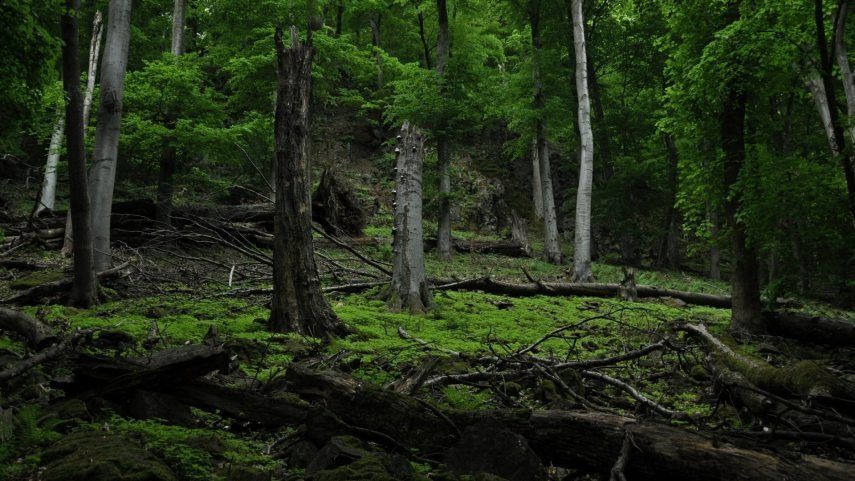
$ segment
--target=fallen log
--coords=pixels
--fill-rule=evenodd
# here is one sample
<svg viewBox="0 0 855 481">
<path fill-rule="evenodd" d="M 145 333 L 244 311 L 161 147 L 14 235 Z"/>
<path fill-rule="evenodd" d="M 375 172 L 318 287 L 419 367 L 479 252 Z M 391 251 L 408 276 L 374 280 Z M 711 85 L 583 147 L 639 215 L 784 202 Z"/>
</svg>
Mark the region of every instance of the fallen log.
<svg viewBox="0 0 855 481">
<path fill-rule="evenodd" d="M 92 334 L 95 330 L 76 330 L 70 335 L 64 338 L 61 342 L 54 344 L 49 347 L 44 349 L 33 355 L 15 363 L 0 372 L 0 383 L 3 383 L 13 378 L 21 375 L 33 368 L 39 365 L 57 358 L 69 351 L 74 349 Z"/>
<path fill-rule="evenodd" d="M 685 324 L 678 327 L 703 341 L 711 351 L 714 370 L 724 373 L 731 371 L 739 374 L 751 385 L 783 397 L 793 396 L 817 401 L 842 410 L 850 415 L 855 411 L 852 407 L 852 403 L 855 399 L 855 388 L 828 372 L 821 366 L 811 361 L 800 361 L 786 368 L 776 368 L 763 360 L 739 353 L 709 332 L 703 324 Z"/>
<path fill-rule="evenodd" d="M 488 411 L 448 411 L 429 406 L 411 397 L 369 386 L 339 373 L 313 371 L 293 364 L 287 372 L 290 389 L 305 399 L 319 402 L 344 423 L 384 435 L 407 447 L 416 448 L 427 455 L 441 453 L 455 442 L 461 430 L 488 419 L 496 420 L 513 432 L 524 436 L 543 463 L 606 475 L 621 452 L 627 434 L 633 441 L 633 453 L 623 467 L 628 480 L 692 479 L 697 481 L 729 479 L 778 480 L 849 480 L 855 466 L 808 456 L 796 459 L 761 450 L 738 447 L 720 438 L 710 439 L 700 434 L 664 424 L 642 421 L 611 414 L 590 412 L 510 410 Z"/>
<path fill-rule="evenodd" d="M 490 277 L 460 281 L 439 279 L 434 281 L 437 290 L 477 290 L 492 294 L 522 297 L 541 295 L 572 296 L 614 297 L 619 296 L 622 288 L 621 284 L 591 283 L 571 283 L 537 282 L 521 284 L 494 281 Z M 637 297 L 644 298 L 650 298 L 669 297 L 681 300 L 689 304 L 721 308 L 731 308 L 731 296 L 689 292 L 644 285 L 636 285 Z"/>
<path fill-rule="evenodd" d="M 766 324 L 771 334 L 811 342 L 847 346 L 855 346 L 855 322 L 824 317 L 789 311 L 776 311 L 765 313 Z"/>
<path fill-rule="evenodd" d="M 530 248 L 516 241 L 497 241 L 475 240 L 453 239 L 452 246 L 457 252 L 467 254 L 491 254 L 519 258 L 526 258 L 531 257 Z M 437 244 L 436 238 L 428 238 L 424 240 L 425 247 L 425 251 L 429 251 L 435 249 Z"/>
<path fill-rule="evenodd" d="M 57 338 L 52 328 L 39 320 L 19 311 L 3 307 L 0 307 L 0 329 L 17 333 L 26 339 L 28 346 L 34 349 L 41 349 L 53 343 Z"/>
<path fill-rule="evenodd" d="M 71 288 L 73 284 L 73 278 L 65 278 L 45 283 L 27 289 L 0 301 L 0 303 L 16 305 L 25 305 L 38 303 L 43 301 L 48 298 L 64 296 Z M 102 281 L 121 274 L 130 264 L 130 261 L 101 272 L 97 274 L 98 280 Z"/>
</svg>

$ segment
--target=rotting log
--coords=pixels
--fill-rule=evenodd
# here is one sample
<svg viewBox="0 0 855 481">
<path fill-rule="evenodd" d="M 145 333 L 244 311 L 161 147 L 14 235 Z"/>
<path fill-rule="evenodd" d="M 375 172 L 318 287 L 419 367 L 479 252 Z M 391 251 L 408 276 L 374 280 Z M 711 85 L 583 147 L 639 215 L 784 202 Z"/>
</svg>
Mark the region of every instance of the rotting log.
<svg viewBox="0 0 855 481">
<path fill-rule="evenodd" d="M 525 258 L 531 257 L 530 246 L 529 248 L 519 242 L 511 240 L 507 241 L 470 240 L 458 239 L 452 239 L 452 245 L 456 252 L 467 254 L 488 254 L 499 255 L 508 257 Z M 425 251 L 429 251 L 435 249 L 437 245 L 437 238 L 426 238 L 424 244 Z"/>
<path fill-rule="evenodd" d="M 810 342 L 847 346 L 855 346 L 855 322 L 824 317 L 788 311 L 765 312 L 766 324 L 771 334 Z"/>
<path fill-rule="evenodd" d="M 711 352 L 715 369 L 724 372 L 730 370 L 740 374 L 752 385 L 764 390 L 783 397 L 794 396 L 816 401 L 829 406 L 837 408 L 850 415 L 853 413 L 852 403 L 855 399 L 855 389 L 846 382 L 833 375 L 815 362 L 804 360 L 785 368 L 775 367 L 760 359 L 739 353 L 709 332 L 703 324 L 687 324 L 677 327 L 704 341 Z"/>
<path fill-rule="evenodd" d="M 4 304 L 23 305 L 34 304 L 42 302 L 46 299 L 58 296 L 65 296 L 71 288 L 74 282 L 73 278 L 65 278 L 48 282 L 34 286 L 0 301 Z M 129 267 L 130 263 L 126 262 L 123 264 L 101 272 L 96 275 L 99 282 L 103 281 L 121 274 Z"/>
<path fill-rule="evenodd" d="M 41 349 L 53 343 L 57 338 L 52 328 L 41 321 L 19 311 L 3 307 L 0 307 L 0 329 L 17 333 L 25 338 L 28 346 L 34 349 Z"/>
<path fill-rule="evenodd" d="M 808 456 L 795 459 L 757 449 L 749 449 L 729 444 L 720 437 L 713 439 L 681 428 L 604 413 L 588 412 L 512 410 L 488 411 L 448 411 L 429 406 L 411 397 L 369 386 L 339 373 L 314 371 L 292 364 L 287 375 L 291 390 L 307 400 L 316 400 L 345 423 L 384 435 L 407 447 L 416 448 L 426 455 L 441 453 L 455 442 L 458 432 L 487 418 L 499 421 L 510 430 L 525 437 L 544 463 L 602 474 L 608 473 L 620 453 L 626 434 L 631 436 L 635 450 L 625 466 L 626 478 L 637 480 L 690 479 L 699 481 L 729 479 L 778 480 L 850 480 L 855 466 Z"/>
</svg>

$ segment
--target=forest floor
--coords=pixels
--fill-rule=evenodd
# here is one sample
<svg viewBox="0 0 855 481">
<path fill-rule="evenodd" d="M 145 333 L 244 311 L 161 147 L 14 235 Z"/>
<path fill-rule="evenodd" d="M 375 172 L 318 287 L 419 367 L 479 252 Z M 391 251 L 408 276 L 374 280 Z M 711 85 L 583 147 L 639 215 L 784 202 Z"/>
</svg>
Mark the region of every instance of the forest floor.
<svg viewBox="0 0 855 481">
<path fill-rule="evenodd" d="M 478 372 L 480 368 L 471 361 L 486 356 L 509 356 L 559 328 L 568 327 L 559 335 L 545 338 L 534 351 L 541 358 L 569 362 L 605 358 L 630 352 L 664 339 L 680 344 L 680 349 L 666 350 L 597 370 L 628 383 L 657 405 L 683 415 L 666 421 L 693 430 L 736 435 L 780 428 L 731 404 L 714 383 L 701 345 L 672 328 L 679 323 L 700 323 L 742 353 L 764 359 L 773 366 L 785 368 L 805 359 L 851 382 L 855 380 L 855 349 L 808 345 L 779 338 L 729 338 L 729 310 L 688 305 L 670 298 L 625 302 L 616 298 L 538 296 L 514 298 L 477 292 L 436 291 L 434 308 L 425 316 L 391 312 L 378 296 L 379 288 L 356 294 L 331 293 L 328 297 L 337 315 L 357 332 L 326 345 L 294 335 L 272 334 L 265 330 L 270 295 L 262 292 L 267 283 L 257 270 L 231 252 L 208 249 L 155 250 L 122 250 L 133 266 L 128 276 L 106 283 L 103 303 L 85 311 L 55 304 L 24 307 L 23 311 L 64 332 L 79 328 L 98 328 L 103 339 L 119 338 L 88 350 L 111 358 L 145 356 L 147 352 L 198 343 L 213 331 L 233 357 L 232 366 L 249 385 L 262 391 L 284 378 L 291 362 L 310 362 L 314 368 L 340 370 L 368 383 L 384 386 L 412 375 L 429 355 L 440 358 L 433 370 L 438 376 Z M 96 408 L 89 405 L 69 413 L 49 412 L 44 406 L 62 397 L 62 391 L 48 386 L 47 375 L 37 369 L 30 374 L 28 387 L 14 389 L 0 398 L 6 407 L 22 399 L 35 400 L 24 407 L 0 412 L 0 479 L 68 479 L 74 467 L 56 453 L 57 442 L 93 433 L 113 433 L 143 445 L 169 471 L 159 475 L 160 465 L 144 469 L 149 477 L 132 478 L 197 480 L 222 479 L 392 479 L 376 474 L 327 470 L 305 475 L 306 465 L 297 466 L 292 454 L 281 453 L 281 440 L 294 432 L 293 428 L 271 429 L 193 408 L 191 421 L 179 426 L 160 419 L 134 419 L 118 400 Z M 476 410 L 507 408 L 579 409 L 585 407 L 546 377 L 527 382 L 497 381 L 472 385 L 459 384 L 422 387 L 415 395 L 442 408 Z M 428 255 L 429 276 L 466 279 L 484 277 L 523 282 L 529 276 L 542 280 L 566 280 L 566 266 L 553 266 L 538 260 L 460 253 L 447 263 Z M 562 378 L 594 406 L 603 406 L 616 413 L 641 418 L 657 418 L 653 409 L 614 385 L 577 377 Z M 33 251 L 20 256 L 51 267 L 31 273 L 0 268 L 0 299 L 21 288 L 49 280 L 69 265 L 58 253 Z M 726 295 L 727 284 L 679 273 L 641 270 L 636 276 L 639 284 Z M 832 444 L 770 438 L 765 448 L 778 452 L 816 453 L 833 459 L 854 461 L 853 451 Z M 380 241 L 364 249 L 365 254 L 382 262 L 389 261 L 388 233 L 380 227 L 367 230 Z M 318 249 L 321 255 L 355 271 L 365 267 L 347 251 L 329 247 Z M 804 300 L 801 309 L 855 321 L 855 313 Z M 442 466 L 416 461 L 410 479 L 441 479 Z M 597 263 L 593 268 L 599 282 L 619 282 L 623 275 L 619 267 Z M 22 356 L 26 347 L 14 337 L 0 336 L 0 356 Z M 321 261 L 325 287 L 350 281 Z M 549 479 L 574 479 L 565 471 L 550 469 Z M 152 344 L 150 333 L 154 324 L 160 333 Z"/>
</svg>

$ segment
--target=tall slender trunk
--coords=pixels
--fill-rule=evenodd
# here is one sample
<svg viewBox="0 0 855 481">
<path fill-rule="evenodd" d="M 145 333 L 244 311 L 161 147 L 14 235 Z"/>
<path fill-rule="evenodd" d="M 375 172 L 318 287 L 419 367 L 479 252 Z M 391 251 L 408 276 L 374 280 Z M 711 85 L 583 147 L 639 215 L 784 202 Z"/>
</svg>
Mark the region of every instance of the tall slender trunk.
<svg viewBox="0 0 855 481">
<path fill-rule="evenodd" d="M 337 37 L 341 35 L 343 30 L 343 24 L 344 4 L 344 0 L 338 0 L 336 7 L 336 13 L 335 36 Z"/>
<path fill-rule="evenodd" d="M 849 63 L 847 47 L 845 41 L 845 29 L 850 7 L 848 0 L 840 0 L 835 29 L 835 53 L 838 65 L 841 71 L 847 105 L 847 111 L 849 131 L 851 145 L 855 145 L 855 80 Z M 847 171 L 846 176 L 847 186 L 849 187 L 850 205 L 855 220 L 855 153 L 850 151 L 845 155 L 844 167 Z"/>
<path fill-rule="evenodd" d="M 174 188 L 174 177 L 177 165 L 177 150 L 173 144 L 174 140 L 173 136 L 167 136 L 164 140 L 159 163 L 158 183 L 157 187 L 155 220 L 160 224 L 167 226 L 171 225 L 171 218 Z M 186 0 L 174 0 L 172 24 L 171 54 L 176 58 L 184 54 L 185 50 L 184 36 L 186 9 Z M 169 121 L 167 127 L 168 131 L 172 131 L 174 127 L 174 121 Z"/>
<path fill-rule="evenodd" d="M 122 114 L 124 84 L 130 36 L 131 0 L 111 0 L 109 6 L 106 44 L 101 75 L 99 108 L 92 165 L 90 169 L 89 187 L 92 198 L 92 208 L 91 215 L 94 239 L 95 259 L 95 268 L 100 271 L 109 268 L 112 260 L 110 240 L 110 223 Z"/>
<path fill-rule="evenodd" d="M 425 69 L 430 70 L 431 66 L 430 50 L 426 35 L 425 26 L 424 15 L 421 9 L 418 10 L 419 33 L 420 39 L 422 46 L 423 63 Z"/>
<path fill-rule="evenodd" d="M 314 49 L 311 44 L 311 30 L 307 31 L 307 40 L 301 43 L 296 26 L 290 29 L 291 43 L 287 50 L 282 41 L 282 29 L 277 27 L 275 38 L 277 57 L 277 102 L 275 116 L 276 178 L 276 199 L 274 223 L 274 256 L 272 305 L 268 328 L 275 332 L 293 332 L 314 337 L 331 338 L 346 332 L 344 325 L 340 322 L 323 295 L 314 258 L 311 217 L 311 194 L 309 144 L 309 109 L 311 93 L 311 74 Z"/>
<path fill-rule="evenodd" d="M 372 44 L 374 48 L 374 57 L 377 70 L 377 75 L 376 86 L 378 90 L 382 88 L 384 84 L 384 73 L 383 60 L 379 50 L 382 48 L 381 33 L 381 23 L 382 15 L 379 11 L 374 13 L 369 20 L 372 36 Z"/>
<path fill-rule="evenodd" d="M 94 92 L 95 83 L 103 30 L 103 18 L 100 10 L 95 12 L 92 27 L 92 35 L 90 40 L 89 59 L 87 73 L 87 84 L 83 104 L 83 114 L 84 140 L 87 133 L 87 129 L 89 122 Z M 70 208 L 67 214 L 63 248 L 62 252 L 66 255 L 71 253 L 73 239 L 71 221 L 71 212 Z M 54 163 L 51 176 L 54 187 L 56 184 L 56 164 Z M 48 169 L 46 168 L 45 182 L 49 182 L 48 175 Z M 55 186 L 54 191 L 51 195 L 55 197 Z M 61 149 L 61 142 L 57 148 Z M 47 163 L 50 164 L 50 156 Z"/>
<path fill-rule="evenodd" d="M 825 102 L 828 106 L 827 112 L 833 133 L 833 139 L 829 135 L 829 142 L 835 141 L 836 149 L 832 148 L 832 154 L 839 158 L 846 182 L 848 194 L 849 207 L 853 222 L 855 222 L 855 167 L 853 167 L 853 160 L 847 152 L 843 126 L 840 120 L 835 89 L 833 68 L 834 60 L 829 52 L 825 32 L 825 21 L 823 13 L 823 0 L 815 0 L 815 13 L 816 41 L 820 57 L 820 74 L 825 94 Z M 840 3 L 841 7 L 838 18 L 848 12 L 845 1 Z M 838 21 L 838 28 L 843 28 L 842 22 Z"/>
<path fill-rule="evenodd" d="M 593 274 L 591 268 L 591 222 L 593 167 L 593 134 L 591 125 L 590 104 L 588 86 L 587 61 L 582 4 L 582 0 L 573 0 L 571 9 L 576 63 L 576 86 L 578 102 L 578 113 L 580 136 L 580 159 L 579 184 L 577 192 L 574 252 L 574 266 L 573 281 L 578 282 L 589 282 L 593 280 Z"/>
<path fill-rule="evenodd" d="M 657 263 L 659 267 L 667 267 L 672 270 L 679 270 L 680 266 L 679 237 L 679 217 L 676 208 L 676 201 L 678 185 L 678 154 L 673 137 L 669 134 L 663 134 L 663 140 L 666 146 L 668 162 L 667 171 L 669 198 L 666 210 L 664 228 Z"/>
<path fill-rule="evenodd" d="M 532 197 L 533 201 L 535 218 L 541 221 L 544 217 L 543 197 L 538 150 L 538 144 L 537 139 L 533 139 L 531 146 L 532 170 Z"/>
<path fill-rule="evenodd" d="M 721 255 L 721 251 L 719 245 L 720 221 L 718 209 L 709 202 L 707 206 L 709 220 L 711 227 L 711 233 L 712 241 L 709 250 L 709 263 L 710 261 L 709 274 L 710 278 L 714 280 L 721 280 L 721 269 L 720 265 Z"/>
<path fill-rule="evenodd" d="M 398 137 L 397 157 L 395 172 L 396 194 L 394 208 L 394 257 L 392 278 L 388 295 L 390 307 L 395 310 L 406 310 L 413 314 L 424 313 L 432 304 L 432 296 L 427 283 L 424 257 L 422 217 L 422 169 L 424 157 L 424 136 L 420 129 L 405 121 Z"/>
<path fill-rule="evenodd" d="M 63 134 L 65 127 L 65 111 L 58 111 L 58 117 L 50 141 L 42 186 L 37 204 L 33 213 L 34 218 L 45 211 L 52 211 L 55 207 L 55 199 L 57 180 L 57 169 L 58 163 L 62 149 Z"/>
<path fill-rule="evenodd" d="M 558 265 L 563 261 L 558 238 L 557 219 L 552 183 L 548 143 L 546 135 L 545 104 L 543 89 L 541 66 L 541 56 L 542 44 L 540 26 L 540 17 L 541 0 L 532 0 L 530 15 L 532 50 L 533 106 L 536 113 L 535 128 L 535 139 L 543 199 L 544 239 L 544 257 L 547 262 Z"/>
<path fill-rule="evenodd" d="M 439 128 L 439 132 L 437 136 L 437 150 L 439 173 L 439 186 L 440 204 L 437 237 L 437 245 L 439 257 L 446 260 L 451 258 L 452 253 L 451 200 L 451 182 L 450 177 L 451 149 L 447 126 L 443 120 Z M 444 83 L 448 60 L 450 56 L 450 39 L 448 15 L 446 0 L 437 0 L 438 25 L 436 70 Z"/>
<path fill-rule="evenodd" d="M 172 24 L 171 52 L 173 56 L 178 56 L 183 55 L 185 51 L 184 32 L 185 28 L 186 6 L 186 0 L 175 0 L 174 4 Z"/>
<path fill-rule="evenodd" d="M 61 28 L 63 43 L 62 56 L 64 89 L 67 97 L 66 112 L 66 133 L 69 169 L 72 216 L 72 227 L 75 233 L 74 254 L 74 281 L 69 301 L 74 306 L 87 307 L 97 302 L 97 278 L 95 274 L 93 260 L 93 246 L 90 228 L 89 209 L 89 197 L 87 192 L 82 100 L 80 91 L 79 38 L 78 18 L 80 9 L 80 0 L 66 0 L 67 11 L 61 17 Z"/>
<path fill-rule="evenodd" d="M 732 306 L 731 329 L 755 333 L 765 333 L 765 327 L 762 316 L 758 272 L 759 268 L 755 248 L 748 242 L 745 224 L 740 220 L 738 215 L 741 208 L 741 193 L 732 193 L 725 203 L 726 218 L 730 232 L 730 240 L 732 253 L 733 271 L 731 280 L 732 298 Z M 724 156 L 724 186 L 727 193 L 737 184 L 745 162 L 745 119 L 747 95 L 730 85 L 731 90 L 725 102 L 721 119 L 721 137 Z"/>
</svg>

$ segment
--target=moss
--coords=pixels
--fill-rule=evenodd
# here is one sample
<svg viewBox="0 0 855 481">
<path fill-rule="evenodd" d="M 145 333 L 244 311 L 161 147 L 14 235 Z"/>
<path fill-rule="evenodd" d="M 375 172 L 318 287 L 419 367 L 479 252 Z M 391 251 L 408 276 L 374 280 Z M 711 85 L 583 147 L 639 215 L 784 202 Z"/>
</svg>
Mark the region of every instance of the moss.
<svg viewBox="0 0 855 481">
<path fill-rule="evenodd" d="M 8 285 L 11 290 L 23 290 L 38 286 L 43 284 L 60 280 L 66 277 L 64 273 L 55 271 L 43 270 L 45 271 L 37 271 L 21 277 L 17 279 L 10 281 Z"/>
<path fill-rule="evenodd" d="M 317 472 L 313 477 L 314 481 L 341 481 L 345 480 L 352 481 L 402 481 L 399 477 L 391 475 L 380 456 L 369 455 L 361 458 L 350 464 L 331 470 L 325 470 Z M 413 481 L 425 481 L 428 479 L 416 474 L 407 478 Z"/>
<path fill-rule="evenodd" d="M 176 476 L 163 462 L 141 447 L 126 439 L 117 435 L 94 431 L 85 431 L 68 435 L 42 453 L 42 462 L 47 465 L 41 479 L 45 481 L 173 481 L 177 480 Z"/>
</svg>

